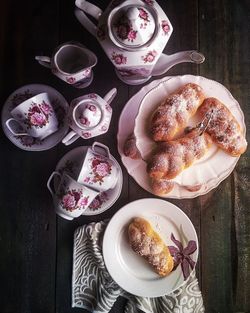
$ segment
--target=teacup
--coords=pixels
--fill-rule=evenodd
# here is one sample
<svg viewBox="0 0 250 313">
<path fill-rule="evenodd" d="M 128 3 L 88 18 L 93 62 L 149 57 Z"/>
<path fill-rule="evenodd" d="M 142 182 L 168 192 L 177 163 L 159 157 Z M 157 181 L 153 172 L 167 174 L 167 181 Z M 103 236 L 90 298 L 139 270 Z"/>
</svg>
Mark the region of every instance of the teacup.
<svg viewBox="0 0 250 313">
<path fill-rule="evenodd" d="M 25 135 L 40 139 L 41 140 L 52 134 L 58 130 L 58 121 L 52 105 L 49 99 L 49 95 L 45 92 L 46 93 L 41 93 L 26 100 L 20 104 L 11 111 L 12 118 L 10 118 L 5 122 L 7 127 L 13 135 L 19 136 L 21 135 L 25 136 Z M 17 123 L 22 126 L 23 132 L 19 132 L 14 128 L 12 127 L 12 123 Z"/>
<path fill-rule="evenodd" d="M 36 56 L 35 59 L 42 65 L 46 67 L 51 68 L 52 73 L 67 83 L 77 88 L 84 88 L 90 85 L 93 79 L 93 73 L 92 68 L 97 64 L 97 58 L 95 54 L 91 51 L 79 43 L 75 42 L 67 42 L 57 47 L 53 54 L 51 58 L 46 56 Z"/>
<path fill-rule="evenodd" d="M 65 145 L 69 145 L 80 137 L 87 139 L 106 133 L 108 131 L 112 115 L 112 109 L 110 105 L 117 93 L 117 89 L 113 87 L 103 98 L 98 95 L 93 93 L 79 97 L 73 100 L 70 105 L 69 114 L 68 112 L 69 120 L 69 125 L 72 130 L 64 137 L 62 141 Z"/>
<path fill-rule="evenodd" d="M 66 173 L 61 174 L 55 171 L 50 176 L 47 183 L 47 187 L 52 195 L 56 213 L 60 216 L 66 219 L 71 220 L 74 218 L 78 217 L 87 209 L 90 204 L 99 193 L 98 192 L 87 187 L 83 185 L 76 181 Z M 51 187 L 51 181 L 55 176 L 59 176 L 59 182 L 54 193 Z"/>
<path fill-rule="evenodd" d="M 98 142 L 94 142 L 91 148 L 88 148 L 87 152 L 83 161 L 82 167 L 77 179 L 78 182 L 96 190 L 100 192 L 103 191 L 114 188 L 117 182 L 118 178 L 118 171 L 117 167 L 111 158 L 110 153 L 108 147 Z"/>
</svg>

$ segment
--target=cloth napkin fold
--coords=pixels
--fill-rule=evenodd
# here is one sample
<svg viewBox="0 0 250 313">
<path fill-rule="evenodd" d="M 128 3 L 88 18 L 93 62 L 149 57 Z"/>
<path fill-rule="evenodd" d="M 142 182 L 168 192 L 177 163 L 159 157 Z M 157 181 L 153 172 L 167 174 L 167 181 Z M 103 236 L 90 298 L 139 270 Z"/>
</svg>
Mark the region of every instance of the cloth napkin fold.
<svg viewBox="0 0 250 313">
<path fill-rule="evenodd" d="M 119 296 L 123 296 L 128 300 L 125 309 L 124 313 L 137 313 L 141 312 L 150 313 L 199 313 L 204 312 L 203 301 L 201 293 L 198 285 L 198 281 L 193 272 L 188 279 L 185 285 L 165 296 L 156 298 L 148 298 L 135 296 L 126 292 L 113 281 L 105 266 L 102 254 L 102 240 L 104 231 L 109 221 L 101 221 L 103 222 L 93 223 L 77 228 L 74 234 L 73 261 L 72 290 L 72 307 L 84 308 L 93 313 L 108 313 Z"/>
</svg>

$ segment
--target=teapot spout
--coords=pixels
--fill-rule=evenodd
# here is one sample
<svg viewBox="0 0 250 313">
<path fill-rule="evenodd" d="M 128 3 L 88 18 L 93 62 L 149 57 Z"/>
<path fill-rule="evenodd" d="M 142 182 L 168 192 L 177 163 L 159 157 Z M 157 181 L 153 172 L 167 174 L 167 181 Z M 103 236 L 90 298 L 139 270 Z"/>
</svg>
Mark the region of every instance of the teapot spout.
<svg viewBox="0 0 250 313">
<path fill-rule="evenodd" d="M 197 51 L 193 50 L 189 51 L 183 51 L 170 55 L 162 54 L 158 60 L 152 72 L 152 76 L 156 76 L 164 74 L 171 68 L 177 64 L 185 62 L 189 62 L 199 64 L 203 63 L 205 60 L 205 56 L 201 53 Z"/>
</svg>

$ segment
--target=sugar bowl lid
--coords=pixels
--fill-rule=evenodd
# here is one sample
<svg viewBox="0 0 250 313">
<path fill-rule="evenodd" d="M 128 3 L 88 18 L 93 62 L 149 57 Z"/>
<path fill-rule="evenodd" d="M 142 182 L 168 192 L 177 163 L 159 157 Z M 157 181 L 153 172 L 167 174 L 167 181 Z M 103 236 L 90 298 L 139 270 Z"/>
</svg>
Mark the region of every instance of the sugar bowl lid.
<svg viewBox="0 0 250 313">
<path fill-rule="evenodd" d="M 96 126 L 100 123 L 102 116 L 102 111 L 99 105 L 98 104 L 91 101 L 84 101 L 78 108 L 75 113 L 75 120 L 79 127 L 82 128 L 88 129 L 92 128 Z"/>
<path fill-rule="evenodd" d="M 153 8 L 144 6 L 134 5 L 126 5 L 114 9 L 110 14 L 108 19 L 108 23 L 109 35 L 114 44 L 122 48 L 129 50 L 139 49 L 148 46 L 155 37 L 158 31 L 157 13 Z"/>
</svg>

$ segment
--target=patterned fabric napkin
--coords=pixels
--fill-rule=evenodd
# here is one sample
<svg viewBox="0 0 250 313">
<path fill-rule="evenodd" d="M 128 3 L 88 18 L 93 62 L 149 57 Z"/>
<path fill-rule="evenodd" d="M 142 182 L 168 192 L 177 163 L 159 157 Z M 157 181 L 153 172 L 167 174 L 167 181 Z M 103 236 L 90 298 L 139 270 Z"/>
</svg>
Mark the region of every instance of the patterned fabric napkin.
<svg viewBox="0 0 250 313">
<path fill-rule="evenodd" d="M 102 240 L 104 231 L 107 225 L 108 221 L 93 223 L 80 227 L 75 232 L 74 237 L 73 260 L 72 291 L 72 307 L 77 307 L 86 309 L 94 313 L 108 313 L 111 309 L 114 303 L 120 295 L 128 299 L 124 313 L 137 313 L 141 312 L 150 313 L 199 313 L 204 312 L 203 301 L 195 273 L 191 274 L 186 284 L 173 292 L 163 297 L 153 298 L 140 297 L 132 295 L 126 292 L 114 282 L 106 269 L 102 254 Z"/>
</svg>

